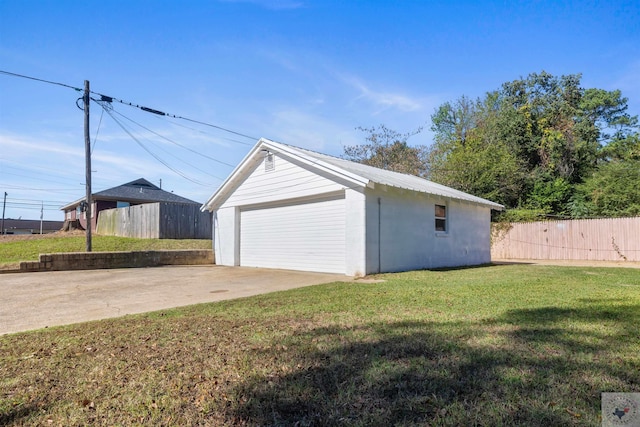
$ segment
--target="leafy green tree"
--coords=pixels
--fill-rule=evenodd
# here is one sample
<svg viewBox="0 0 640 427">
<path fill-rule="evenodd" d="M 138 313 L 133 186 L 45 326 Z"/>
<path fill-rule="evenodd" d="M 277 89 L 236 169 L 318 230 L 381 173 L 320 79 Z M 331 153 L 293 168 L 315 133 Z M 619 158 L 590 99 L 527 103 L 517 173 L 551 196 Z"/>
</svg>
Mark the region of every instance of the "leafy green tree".
<svg viewBox="0 0 640 427">
<path fill-rule="evenodd" d="M 603 164 L 582 184 L 578 185 L 576 194 L 571 204 L 571 209 L 574 217 L 604 217 L 633 216 L 640 215 L 640 159 L 620 161 L 613 161 Z"/>
<path fill-rule="evenodd" d="M 528 199 L 527 208 L 536 211 L 543 212 L 547 215 L 564 216 L 568 216 L 570 213 L 569 203 L 571 200 L 574 190 L 572 186 L 566 179 L 560 177 L 552 179 L 541 179 L 536 181 Z"/>
<path fill-rule="evenodd" d="M 473 102 L 464 96 L 456 101 L 443 103 L 432 116 L 432 129 L 435 135 L 430 157 L 430 177 L 435 181 L 503 203 L 509 208 L 527 209 L 552 215 L 564 215 L 578 211 L 577 186 L 593 175 L 599 167 L 612 160 L 636 159 L 639 155 L 638 120 L 627 113 L 627 99 L 621 96 L 620 91 L 607 91 L 600 89 L 585 89 L 580 86 L 581 74 L 556 77 L 543 71 L 504 84 L 498 89 Z"/>
<path fill-rule="evenodd" d="M 499 89 L 486 93 L 484 97 L 474 100 L 464 96 L 439 106 L 431 117 L 434 141 L 431 147 L 409 146 L 407 140 L 421 130 L 403 135 L 382 125 L 375 128 L 358 128 L 367 134 L 365 144 L 344 147 L 344 158 L 382 168 L 429 178 L 435 181 L 500 203 L 517 213 L 517 218 L 537 218 L 541 215 L 572 216 L 576 217 L 628 215 L 636 211 L 636 192 L 639 187 L 634 174 L 640 160 L 640 138 L 638 118 L 627 113 L 627 101 L 618 90 L 610 91 L 594 88 L 581 88 L 581 74 L 575 74 L 557 77 L 543 71 L 501 85 Z"/>
<path fill-rule="evenodd" d="M 446 103 L 439 108 L 432 118 L 432 129 L 435 133 L 436 139 L 429 156 L 430 174 L 429 178 L 439 183 L 506 205 L 513 205 L 517 202 L 523 187 L 523 164 L 507 141 L 498 137 L 498 116 L 493 99 L 489 98 L 484 103 L 478 100 L 473 103 L 465 97 L 453 104 Z"/>
<path fill-rule="evenodd" d="M 600 156 L 605 161 L 611 161 L 640 160 L 640 135 L 637 133 L 633 134 L 625 135 L 619 138 L 615 138 L 600 150 Z"/>
<path fill-rule="evenodd" d="M 407 141 L 411 137 L 419 133 L 421 128 L 411 133 L 401 134 L 382 125 L 375 128 L 357 128 L 367 134 L 365 144 L 344 147 L 344 153 L 343 157 L 349 160 L 392 171 L 419 176 L 426 176 L 428 168 L 427 159 L 427 148 L 423 146 L 409 146 Z"/>
</svg>

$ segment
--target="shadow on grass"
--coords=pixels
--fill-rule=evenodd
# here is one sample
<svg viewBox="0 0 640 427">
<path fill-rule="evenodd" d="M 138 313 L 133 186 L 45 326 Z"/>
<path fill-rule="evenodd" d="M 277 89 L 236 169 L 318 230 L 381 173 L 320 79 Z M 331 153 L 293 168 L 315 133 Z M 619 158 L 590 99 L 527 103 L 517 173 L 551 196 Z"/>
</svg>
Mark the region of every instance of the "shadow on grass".
<svg viewBox="0 0 640 427">
<path fill-rule="evenodd" d="M 269 361 L 260 374 L 246 379 L 232 392 L 233 398 L 227 413 L 229 422 L 253 425 L 297 425 L 301 426 L 330 425 L 480 425 L 531 426 L 599 425 L 601 391 L 636 391 L 640 383 L 640 367 L 637 359 L 625 359 L 624 346 L 638 337 L 640 305 L 614 306 L 586 303 L 577 309 L 545 308 L 509 311 L 502 318 L 490 321 L 443 323 L 417 322 L 378 323 L 351 328 L 330 327 L 307 330 L 286 339 L 278 350 L 256 350 L 251 359 Z M 607 324 L 610 329 L 600 330 L 596 325 Z"/>
<path fill-rule="evenodd" d="M 492 267 L 497 267 L 500 265 L 493 263 L 488 263 L 484 264 L 465 266 L 455 266 L 449 267 L 431 268 L 426 271 L 436 271 L 441 272 L 452 271 L 465 270 L 478 269 L 482 269 Z"/>
<path fill-rule="evenodd" d="M 23 418 L 27 418 L 30 414 L 40 412 L 46 410 L 45 407 L 37 405 L 20 405 L 12 408 L 5 412 L 0 412 L 0 426 L 5 426 L 23 419 Z"/>
</svg>

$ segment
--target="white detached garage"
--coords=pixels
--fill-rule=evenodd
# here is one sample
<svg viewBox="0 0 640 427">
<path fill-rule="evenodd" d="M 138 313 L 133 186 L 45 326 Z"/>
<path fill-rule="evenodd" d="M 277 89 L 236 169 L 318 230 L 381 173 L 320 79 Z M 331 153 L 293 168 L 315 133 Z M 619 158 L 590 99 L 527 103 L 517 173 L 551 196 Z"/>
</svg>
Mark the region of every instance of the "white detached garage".
<svg viewBox="0 0 640 427">
<path fill-rule="evenodd" d="M 352 276 L 360 276 L 372 273 L 482 264 L 490 262 L 490 209 L 502 209 L 501 205 L 413 176 L 383 170 L 271 141 L 262 138 L 202 208 L 213 212 L 213 245 L 217 264 L 340 273 Z"/>
</svg>

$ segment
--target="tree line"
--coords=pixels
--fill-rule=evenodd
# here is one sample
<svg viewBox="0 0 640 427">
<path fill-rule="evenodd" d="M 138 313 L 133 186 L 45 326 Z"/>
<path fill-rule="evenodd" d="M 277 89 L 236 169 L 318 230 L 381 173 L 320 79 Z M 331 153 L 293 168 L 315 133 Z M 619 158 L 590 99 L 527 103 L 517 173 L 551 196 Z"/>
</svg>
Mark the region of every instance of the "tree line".
<svg viewBox="0 0 640 427">
<path fill-rule="evenodd" d="M 504 205 L 503 219 L 515 221 L 550 217 L 573 218 L 633 216 L 640 214 L 640 129 L 637 116 L 628 114 L 628 101 L 619 90 L 610 91 L 594 88 L 581 88 L 581 74 L 556 77 L 543 71 L 509 82 L 477 99 L 471 99 L 465 96 L 439 106 L 431 116 L 431 129 L 435 136 L 431 146 L 407 144 L 409 139 L 423 128 L 407 133 L 397 132 L 382 125 L 372 128 L 358 128 L 366 133 L 365 144 L 344 147 L 344 158 L 378 167 L 419 176 Z"/>
</svg>

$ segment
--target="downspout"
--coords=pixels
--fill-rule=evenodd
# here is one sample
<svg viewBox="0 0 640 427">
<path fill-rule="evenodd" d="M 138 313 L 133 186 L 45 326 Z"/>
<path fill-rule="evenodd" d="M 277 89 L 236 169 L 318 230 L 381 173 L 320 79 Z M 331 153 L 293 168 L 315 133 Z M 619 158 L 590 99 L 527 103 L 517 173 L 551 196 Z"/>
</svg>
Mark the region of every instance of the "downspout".
<svg viewBox="0 0 640 427">
<path fill-rule="evenodd" d="M 377 223 L 378 229 L 378 267 L 377 272 L 381 274 L 381 198 L 379 197 L 377 198 L 378 210 L 378 225 Z"/>
</svg>

